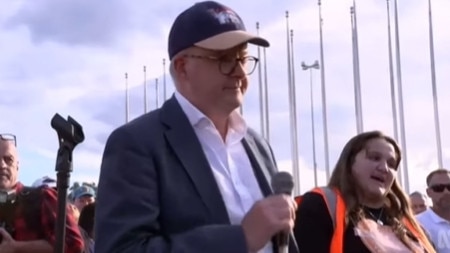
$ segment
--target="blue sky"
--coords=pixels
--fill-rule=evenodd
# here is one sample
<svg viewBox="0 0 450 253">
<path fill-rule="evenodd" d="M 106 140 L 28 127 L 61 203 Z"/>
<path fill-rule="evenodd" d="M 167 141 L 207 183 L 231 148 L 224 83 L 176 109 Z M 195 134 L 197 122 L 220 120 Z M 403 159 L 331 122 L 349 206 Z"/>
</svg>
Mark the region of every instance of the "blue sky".
<svg viewBox="0 0 450 253">
<path fill-rule="evenodd" d="M 56 134 L 50 126 L 50 119 L 57 112 L 64 116 L 70 115 L 83 125 L 87 140 L 75 150 L 73 181 L 97 181 L 104 143 L 110 132 L 124 122 L 124 73 L 128 71 L 131 103 L 130 114 L 133 118 L 143 113 L 143 65 L 147 66 L 148 104 L 152 110 L 155 106 L 154 82 L 157 77 L 162 84 L 162 59 L 167 57 L 167 34 L 176 15 L 196 1 L 174 1 L 114 0 L 102 1 L 76 0 L 64 1 L 39 0 L 35 1 L 14 1 L 0 8 L 0 113 L 3 119 L 0 123 L 0 132 L 12 132 L 18 136 L 21 164 L 21 180 L 27 184 L 44 175 L 53 175 L 58 144 Z M 316 1 L 274 1 L 270 0 L 248 1 L 227 0 L 222 2 L 239 12 L 249 30 L 254 31 L 256 22 L 260 22 L 260 34 L 270 40 L 272 46 L 267 50 L 271 141 L 281 169 L 291 170 L 286 49 L 285 10 L 290 11 L 290 26 L 294 31 L 295 68 L 298 112 L 301 190 L 312 188 L 312 151 L 309 91 L 309 71 L 302 71 L 300 65 L 303 60 L 309 64 L 319 59 L 318 7 Z M 426 174 L 437 167 L 437 161 L 433 115 L 428 37 L 427 0 L 422 0 L 399 1 L 400 43 L 404 97 L 407 151 L 411 190 L 423 190 Z M 330 164 L 333 166 L 345 142 L 356 133 L 354 106 L 350 12 L 351 1 L 329 1 L 323 0 L 324 38 L 330 155 Z M 357 1 L 358 28 L 364 123 L 365 130 L 379 129 L 393 136 L 389 78 L 387 39 L 386 1 L 365 0 Z M 447 25 L 450 21 L 448 14 L 450 3 L 445 0 L 433 0 L 433 14 L 437 80 L 439 99 L 444 166 L 450 166 L 450 101 L 450 85 L 450 37 Z M 313 71 L 318 168 L 322 169 L 319 182 L 325 183 L 319 71 Z M 245 99 L 244 115 L 250 125 L 259 131 L 258 79 L 256 71 L 251 77 L 251 86 Z M 170 95 L 173 90 L 171 81 L 167 76 L 167 88 Z M 162 101 L 162 88 L 159 96 Z"/>
</svg>

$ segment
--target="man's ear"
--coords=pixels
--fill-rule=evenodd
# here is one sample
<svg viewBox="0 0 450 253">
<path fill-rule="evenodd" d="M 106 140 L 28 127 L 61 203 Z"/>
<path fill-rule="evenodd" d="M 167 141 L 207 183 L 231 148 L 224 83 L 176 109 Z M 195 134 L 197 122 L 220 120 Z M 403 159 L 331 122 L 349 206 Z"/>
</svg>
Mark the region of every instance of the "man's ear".
<svg viewBox="0 0 450 253">
<path fill-rule="evenodd" d="M 187 74 L 186 67 L 186 62 L 184 58 L 182 57 L 178 57 L 180 58 L 176 58 L 173 63 L 173 66 L 175 74 L 178 78 L 185 79 Z"/>
</svg>

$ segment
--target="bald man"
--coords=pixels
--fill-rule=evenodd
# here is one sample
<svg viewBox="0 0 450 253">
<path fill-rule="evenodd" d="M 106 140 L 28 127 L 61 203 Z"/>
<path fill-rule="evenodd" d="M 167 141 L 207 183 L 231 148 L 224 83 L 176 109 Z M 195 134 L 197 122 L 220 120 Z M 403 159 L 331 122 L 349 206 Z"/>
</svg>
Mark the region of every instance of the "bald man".
<svg viewBox="0 0 450 253">
<path fill-rule="evenodd" d="M 57 208 L 57 193 L 53 188 L 47 187 L 32 188 L 23 186 L 18 180 L 19 164 L 16 137 L 10 134 L 0 134 L 0 252 L 5 253 L 53 253 L 55 242 L 55 228 Z M 67 217 L 65 251 L 67 253 L 81 253 L 83 249 L 83 239 L 73 216 L 69 214 Z"/>
<path fill-rule="evenodd" d="M 413 210 L 416 215 L 421 213 L 425 211 L 428 208 L 427 199 L 426 195 L 423 194 L 417 191 L 410 194 L 410 199 L 412 207 Z"/>
</svg>

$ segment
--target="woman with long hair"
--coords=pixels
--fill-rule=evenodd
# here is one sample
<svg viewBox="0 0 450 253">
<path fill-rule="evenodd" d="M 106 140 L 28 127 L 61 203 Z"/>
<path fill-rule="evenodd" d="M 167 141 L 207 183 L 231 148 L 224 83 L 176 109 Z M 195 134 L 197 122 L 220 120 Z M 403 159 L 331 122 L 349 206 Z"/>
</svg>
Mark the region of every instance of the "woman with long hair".
<svg viewBox="0 0 450 253">
<path fill-rule="evenodd" d="M 401 160 L 401 151 L 396 141 L 379 131 L 373 131 L 360 134 L 352 138 L 345 146 L 338 160 L 327 187 L 317 188 L 303 195 L 296 214 L 296 221 L 294 232 L 300 252 L 305 253 L 348 253 L 352 252 L 365 253 L 381 252 L 392 253 L 404 253 L 408 252 L 421 253 L 435 253 L 433 246 L 416 220 L 410 206 L 408 196 L 402 189 L 397 179 L 398 168 Z"/>
</svg>

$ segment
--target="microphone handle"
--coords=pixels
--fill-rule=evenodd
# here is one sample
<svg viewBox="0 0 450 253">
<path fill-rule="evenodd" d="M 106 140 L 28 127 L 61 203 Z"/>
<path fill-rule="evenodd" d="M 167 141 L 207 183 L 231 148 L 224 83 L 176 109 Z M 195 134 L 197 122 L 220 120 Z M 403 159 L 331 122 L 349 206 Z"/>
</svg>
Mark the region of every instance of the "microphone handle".
<svg viewBox="0 0 450 253">
<path fill-rule="evenodd" d="M 289 235 L 284 233 L 279 233 L 276 237 L 276 242 L 278 250 L 278 253 L 289 253 Z"/>
</svg>

